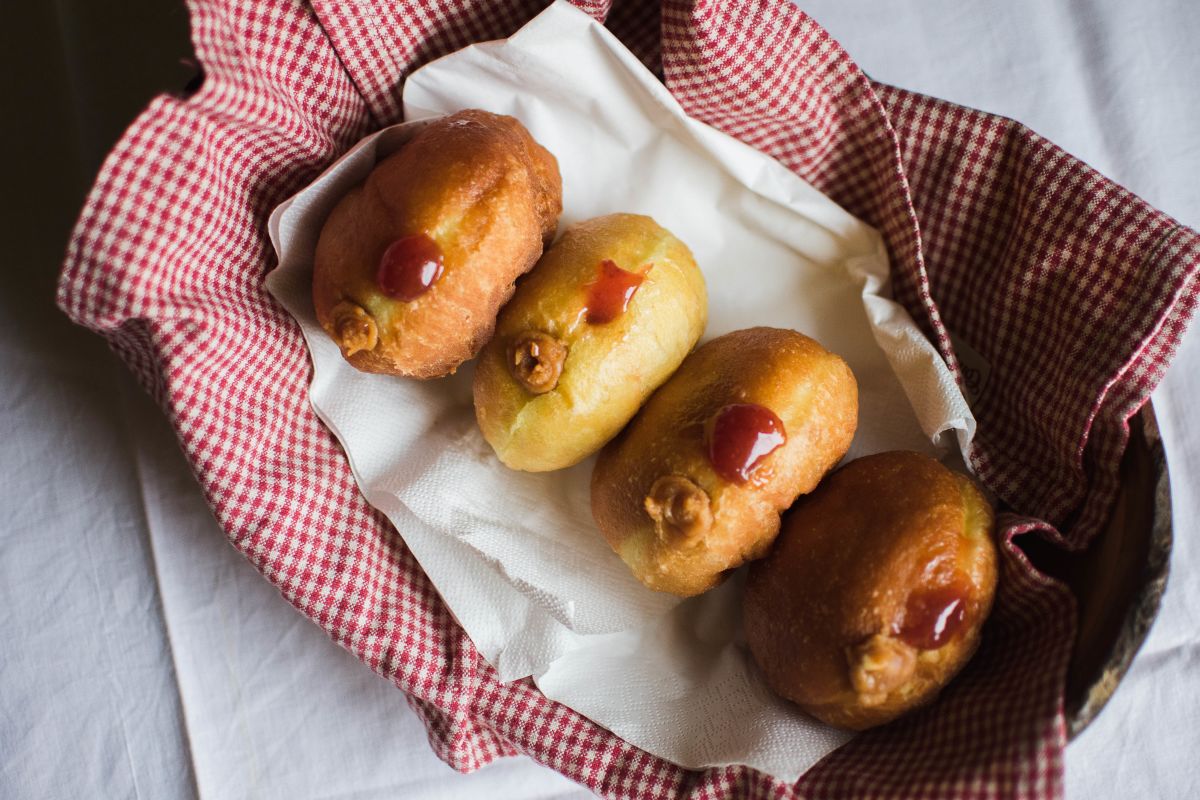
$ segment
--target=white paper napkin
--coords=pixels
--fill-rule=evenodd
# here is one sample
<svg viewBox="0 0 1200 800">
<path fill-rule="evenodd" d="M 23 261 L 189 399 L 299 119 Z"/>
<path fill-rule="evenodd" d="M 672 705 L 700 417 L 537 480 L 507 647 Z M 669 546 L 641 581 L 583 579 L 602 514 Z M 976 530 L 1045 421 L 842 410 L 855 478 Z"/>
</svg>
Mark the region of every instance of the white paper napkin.
<svg viewBox="0 0 1200 800">
<path fill-rule="evenodd" d="M 310 397 L 317 412 L 342 442 L 365 497 L 392 521 L 480 652 L 506 681 L 532 675 L 542 691 L 648 751 L 690 768 L 743 763 L 790 781 L 848 738 L 769 693 L 740 643 L 740 578 L 686 603 L 642 588 L 603 541 L 590 517 L 588 489 L 592 458 L 569 470 L 537 475 L 509 471 L 495 458 L 474 422 L 470 386 L 473 364 L 446 379 L 423 382 L 361 373 L 349 366 L 316 322 L 310 296 L 312 255 L 321 226 L 334 203 L 384 156 L 398 148 L 420 123 L 409 122 L 370 136 L 271 216 L 270 234 L 281 261 L 266 285 L 300 323 L 315 365 Z M 406 81 L 403 98 L 406 119 L 415 120 L 473 107 L 516 116 L 558 159 L 565 186 L 562 228 L 577 220 L 617 211 L 648 213 L 690 245 L 707 280 L 711 308 L 705 340 L 737 328 L 764 324 L 799 329 L 847 359 L 861 390 L 859 428 L 849 458 L 901 447 L 940 455 L 949 446 L 967 447 L 975 422 L 948 369 L 902 307 L 890 300 L 886 251 L 879 235 L 769 157 L 686 116 L 665 88 L 606 29 L 566 3 L 556 3 L 508 40 L 472 46 L 421 68 Z"/>
</svg>

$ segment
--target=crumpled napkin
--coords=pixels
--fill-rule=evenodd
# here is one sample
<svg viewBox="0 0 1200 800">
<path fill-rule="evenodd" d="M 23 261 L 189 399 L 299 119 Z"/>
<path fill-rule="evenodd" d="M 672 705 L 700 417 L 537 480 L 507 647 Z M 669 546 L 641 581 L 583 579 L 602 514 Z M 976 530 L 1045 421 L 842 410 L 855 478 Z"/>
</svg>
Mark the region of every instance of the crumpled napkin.
<svg viewBox="0 0 1200 800">
<path fill-rule="evenodd" d="M 740 574 L 715 591 L 686 602 L 642 588 L 603 541 L 591 520 L 588 485 L 593 460 L 556 473 L 528 474 L 508 470 L 495 458 L 473 421 L 470 363 L 452 377 L 426 382 L 360 373 L 347 364 L 316 322 L 310 296 L 312 255 L 323 221 L 335 202 L 422 123 L 408 121 L 367 138 L 271 215 L 269 230 L 280 261 L 266 285 L 301 325 L 315 366 L 310 395 L 316 411 L 342 442 L 362 492 L 395 526 L 478 649 L 505 681 L 532 675 L 540 690 L 651 753 L 691 768 L 743 763 L 790 781 L 849 738 L 772 695 L 740 642 Z M 577 220 L 617 211 L 647 213 L 690 245 L 707 280 L 710 308 L 706 339 L 753 324 L 792 327 L 814 337 L 849 362 L 860 385 L 860 426 L 848 458 L 899 447 L 958 458 L 974 434 L 974 420 L 947 367 L 901 306 L 890 300 L 887 255 L 880 236 L 771 158 L 686 116 L 660 82 L 604 28 L 566 3 L 557 3 L 505 41 L 475 45 L 434 62 L 410 75 L 403 92 L 406 119 L 418 120 L 472 106 L 515 116 L 558 158 L 565 186 L 561 229 Z"/>
</svg>

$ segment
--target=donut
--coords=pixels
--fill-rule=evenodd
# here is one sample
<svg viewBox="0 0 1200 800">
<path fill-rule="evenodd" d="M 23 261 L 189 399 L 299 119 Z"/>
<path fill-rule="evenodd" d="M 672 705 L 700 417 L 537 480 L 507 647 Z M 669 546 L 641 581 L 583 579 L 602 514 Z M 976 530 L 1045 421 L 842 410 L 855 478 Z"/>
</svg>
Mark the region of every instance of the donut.
<svg viewBox="0 0 1200 800">
<path fill-rule="evenodd" d="M 648 216 L 613 213 L 572 225 L 519 284 L 515 296 L 502 310 L 493 340 L 482 350 L 473 381 L 475 411 L 481 431 L 502 462 L 513 469 L 539 472 L 572 466 L 598 450 L 626 424 L 650 394 L 672 374 L 702 334 L 707 315 L 705 281 L 687 246 Z"/>
<path fill-rule="evenodd" d="M 793 330 L 759 327 L 731 332 L 707 342 L 688 356 L 675 374 L 655 392 L 627 428 L 601 451 L 592 475 L 591 510 L 601 534 L 642 583 L 652 589 L 687 597 L 717 586 L 731 570 L 764 554 L 780 528 L 780 514 L 800 495 L 810 491 L 847 451 L 857 424 L 857 385 L 848 364 L 812 339 Z"/>
<path fill-rule="evenodd" d="M 991 608 L 997 579 L 992 508 L 973 482 L 925 455 L 897 450 L 858 459 L 836 471 L 785 516 L 782 530 L 769 556 L 750 567 L 743 602 L 745 634 L 750 651 L 772 689 L 827 724 L 857 730 L 880 725 L 932 700 L 973 655 L 979 643 L 981 627 Z"/>
<path fill-rule="evenodd" d="M 515 280 L 531 268 L 553 237 L 562 205 L 561 180 L 555 158 L 535 141 L 516 118 L 467 109 L 429 122 L 396 152 L 381 160 L 361 183 L 340 199 L 323 225 L 314 257 L 313 300 L 318 321 L 352 365 L 363 371 L 430 379 L 452 373 L 489 340 L 499 309 L 513 293 Z"/>
</svg>

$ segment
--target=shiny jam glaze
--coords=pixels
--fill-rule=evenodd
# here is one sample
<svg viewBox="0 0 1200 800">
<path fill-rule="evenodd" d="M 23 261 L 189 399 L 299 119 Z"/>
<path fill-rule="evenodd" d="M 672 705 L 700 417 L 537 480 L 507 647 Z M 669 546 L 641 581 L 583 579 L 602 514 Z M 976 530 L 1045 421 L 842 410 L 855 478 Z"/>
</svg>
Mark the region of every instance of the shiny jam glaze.
<svg viewBox="0 0 1200 800">
<path fill-rule="evenodd" d="M 905 609 L 904 619 L 898 632 L 899 638 L 916 648 L 931 650 L 940 648 L 958 633 L 965 621 L 967 592 L 964 586 L 952 584 L 918 592 L 910 596 Z"/>
<path fill-rule="evenodd" d="M 595 325 L 611 322 L 623 313 L 644 279 L 650 265 L 646 266 L 640 274 L 621 269 L 613 260 L 606 259 L 601 262 L 597 278 L 586 286 L 587 295 L 584 313 L 586 322 Z"/>
<path fill-rule="evenodd" d="M 403 237 L 392 242 L 384 252 L 377 271 L 377 284 L 388 296 L 409 302 L 424 294 L 442 276 L 444 265 L 442 252 L 435 241 L 423 233 Z"/>
<path fill-rule="evenodd" d="M 708 457 L 715 471 L 725 480 L 735 483 L 745 483 L 764 458 L 786 442 L 786 432 L 782 421 L 772 410 L 756 404 L 741 403 L 726 406 L 719 412 L 714 422 L 708 446 Z"/>
</svg>

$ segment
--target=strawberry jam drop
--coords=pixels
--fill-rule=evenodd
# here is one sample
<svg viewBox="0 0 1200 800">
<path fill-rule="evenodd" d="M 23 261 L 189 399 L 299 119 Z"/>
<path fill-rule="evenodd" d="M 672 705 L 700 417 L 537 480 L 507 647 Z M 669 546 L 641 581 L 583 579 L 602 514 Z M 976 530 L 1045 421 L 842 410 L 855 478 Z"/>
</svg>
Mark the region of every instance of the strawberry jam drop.
<svg viewBox="0 0 1200 800">
<path fill-rule="evenodd" d="M 384 293 L 391 297 L 410 302 L 425 293 L 442 276 L 444 265 L 442 252 L 436 242 L 426 234 L 421 233 L 400 238 L 392 242 L 383 253 L 377 272 L 377 283 Z"/>
<path fill-rule="evenodd" d="M 756 404 L 742 403 L 725 406 L 716 416 L 708 446 L 708 457 L 715 471 L 725 480 L 735 483 L 745 483 L 764 458 L 786 442 L 786 432 L 782 421 L 772 410 Z"/>
<path fill-rule="evenodd" d="M 611 260 L 606 259 L 601 262 L 599 273 L 596 279 L 587 285 L 587 294 L 585 310 L 585 319 L 590 324 L 597 325 L 611 322 L 625 311 L 645 277 L 645 271 L 637 273 L 624 270 Z"/>
<path fill-rule="evenodd" d="M 899 638 L 918 649 L 933 650 L 941 647 L 957 634 L 965 621 L 966 607 L 965 592 L 962 587 L 950 585 L 917 592 L 910 596 L 905 609 L 904 619 L 899 631 Z"/>
</svg>

